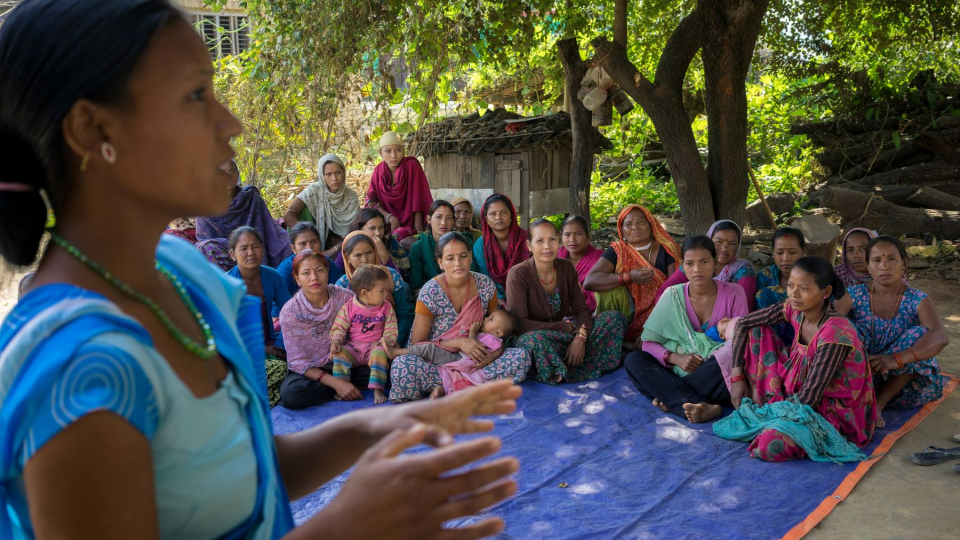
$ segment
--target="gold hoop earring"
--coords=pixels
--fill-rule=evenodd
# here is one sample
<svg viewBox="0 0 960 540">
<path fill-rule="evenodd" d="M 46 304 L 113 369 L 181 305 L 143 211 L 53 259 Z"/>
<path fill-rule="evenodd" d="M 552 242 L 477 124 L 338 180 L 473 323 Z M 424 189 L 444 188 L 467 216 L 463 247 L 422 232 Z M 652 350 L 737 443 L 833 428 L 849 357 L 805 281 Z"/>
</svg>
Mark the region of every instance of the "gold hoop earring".
<svg viewBox="0 0 960 540">
<path fill-rule="evenodd" d="M 80 166 L 80 171 L 82 172 L 86 172 L 88 166 L 90 155 L 89 153 L 85 153 L 84 157 L 82 159 Z"/>
</svg>

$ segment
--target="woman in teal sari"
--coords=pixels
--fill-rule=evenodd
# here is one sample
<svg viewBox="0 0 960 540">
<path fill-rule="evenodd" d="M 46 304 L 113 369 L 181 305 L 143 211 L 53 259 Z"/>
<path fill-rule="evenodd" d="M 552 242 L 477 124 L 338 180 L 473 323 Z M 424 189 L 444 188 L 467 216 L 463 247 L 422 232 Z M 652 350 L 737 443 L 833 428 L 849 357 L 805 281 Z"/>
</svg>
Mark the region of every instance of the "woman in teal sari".
<svg viewBox="0 0 960 540">
<path fill-rule="evenodd" d="M 220 215 L 229 207 L 232 178 L 219 170 L 234 154 L 229 141 L 243 132 L 240 122 L 215 99 L 208 49 L 183 14 L 164 0 L 26 0 L 11 13 L 0 28 L 0 216 L 0 254 L 9 264 L 28 265 L 36 258 L 47 217 L 46 195 L 57 218 L 51 241 L 24 296 L 0 329 L 0 540 L 46 538 L 205 538 L 262 540 L 288 538 L 294 527 L 288 498 L 305 496 L 357 463 L 339 496 L 296 532 L 306 538 L 346 529 L 357 538 L 432 537 L 441 534 L 444 521 L 474 514 L 514 493 L 517 484 L 502 479 L 518 470 L 516 460 L 502 459 L 451 477 L 452 469 L 492 454 L 501 447 L 494 437 L 453 446 L 450 434 L 489 430 L 491 425 L 470 420 L 471 415 L 511 412 L 520 393 L 508 380 L 465 391 L 438 404 L 424 403 L 372 413 L 358 411 L 299 434 L 273 435 L 267 400 L 259 300 L 246 295 L 241 282 L 220 272 L 189 244 L 162 232 L 177 215 Z M 468 527 L 485 536 L 498 534 L 504 524 L 489 518 Z M 423 442 L 447 448 L 397 459 L 399 452 Z M 391 509 L 367 520 L 352 519 L 356 509 L 368 505 Z M 417 505 L 395 506 L 418 496 Z"/>
<path fill-rule="evenodd" d="M 437 242 L 441 236 L 454 229 L 454 206 L 443 200 L 435 200 L 428 209 L 427 216 L 428 229 L 417 235 L 417 239 L 410 251 L 410 287 L 414 296 L 425 283 L 441 273 L 437 260 L 436 254 Z"/>
</svg>

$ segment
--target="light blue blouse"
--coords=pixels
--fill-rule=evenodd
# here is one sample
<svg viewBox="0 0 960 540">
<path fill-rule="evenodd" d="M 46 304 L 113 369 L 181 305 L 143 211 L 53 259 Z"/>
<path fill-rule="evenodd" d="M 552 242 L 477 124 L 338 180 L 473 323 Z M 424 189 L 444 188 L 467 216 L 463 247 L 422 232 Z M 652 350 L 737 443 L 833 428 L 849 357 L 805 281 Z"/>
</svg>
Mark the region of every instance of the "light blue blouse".
<svg viewBox="0 0 960 540">
<path fill-rule="evenodd" d="M 165 234 L 158 250 L 158 259 L 184 282 L 193 301 L 210 324 L 220 352 L 230 369 L 217 392 L 197 399 L 154 348 L 144 329 L 101 295 L 69 285 L 57 284 L 41 287 L 24 297 L 0 328 L 0 507 L 0 539 L 34 539 L 23 483 L 23 467 L 52 437 L 87 414 L 107 410 L 129 423 L 149 440 L 153 461 L 156 506 L 162 539 L 213 538 L 277 538 L 293 526 L 286 494 L 278 475 L 269 414 L 265 399 L 265 371 L 259 302 L 243 293 L 243 285 L 224 275 L 186 242 Z"/>
</svg>

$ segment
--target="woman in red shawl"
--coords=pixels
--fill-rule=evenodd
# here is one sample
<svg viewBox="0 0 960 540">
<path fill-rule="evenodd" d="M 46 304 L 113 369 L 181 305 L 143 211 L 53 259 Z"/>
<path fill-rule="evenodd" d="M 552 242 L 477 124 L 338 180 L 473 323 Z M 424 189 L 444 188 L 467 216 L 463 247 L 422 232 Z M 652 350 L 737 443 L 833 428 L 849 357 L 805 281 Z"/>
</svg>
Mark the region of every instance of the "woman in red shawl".
<svg viewBox="0 0 960 540">
<path fill-rule="evenodd" d="M 481 238 L 473 243 L 473 264 L 471 270 L 486 275 L 492 279 L 496 286 L 498 298 L 505 299 L 505 284 L 508 271 L 515 265 L 530 258 L 531 254 L 526 244 L 528 233 L 517 224 L 517 215 L 515 207 L 511 200 L 504 195 L 495 193 L 486 199 L 481 210 Z"/>
<path fill-rule="evenodd" d="M 401 241 L 422 231 L 424 226 L 424 217 L 433 201 L 428 182 L 422 167 L 415 157 L 404 156 L 403 142 L 396 132 L 390 131 L 381 136 L 379 152 L 383 161 L 373 171 L 364 206 L 368 208 L 378 208 L 387 220 L 391 223 L 394 236 Z"/>
<path fill-rule="evenodd" d="M 629 319 L 623 346 L 630 350 L 640 349 L 637 341 L 643 330 L 643 326 L 654 306 L 657 288 L 676 270 L 677 262 L 680 258 L 678 246 L 662 226 L 644 206 L 630 205 L 621 211 L 617 224 L 619 241 L 613 243 L 602 255 L 584 281 L 584 289 L 596 293 L 597 313 L 614 310 L 623 312 Z"/>
</svg>

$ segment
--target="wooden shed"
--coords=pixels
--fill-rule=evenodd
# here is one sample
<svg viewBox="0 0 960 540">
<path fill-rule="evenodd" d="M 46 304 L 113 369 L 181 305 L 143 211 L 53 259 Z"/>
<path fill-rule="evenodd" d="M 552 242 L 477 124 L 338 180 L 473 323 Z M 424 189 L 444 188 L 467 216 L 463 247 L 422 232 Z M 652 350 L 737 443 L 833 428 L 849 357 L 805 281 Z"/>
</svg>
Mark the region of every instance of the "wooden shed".
<svg viewBox="0 0 960 540">
<path fill-rule="evenodd" d="M 496 109 L 481 116 L 477 113 L 466 116 L 455 116 L 436 123 L 426 125 L 408 138 L 414 155 L 420 156 L 434 199 L 449 200 L 457 196 L 471 200 L 477 213 L 484 200 L 494 192 L 508 195 L 517 207 L 522 226 L 527 227 L 532 217 L 567 213 L 569 209 L 569 185 L 570 161 L 572 153 L 569 114 L 562 113 L 533 117 L 523 117 L 503 109 Z M 612 144 L 597 133 L 603 149 L 611 148 Z"/>
</svg>

